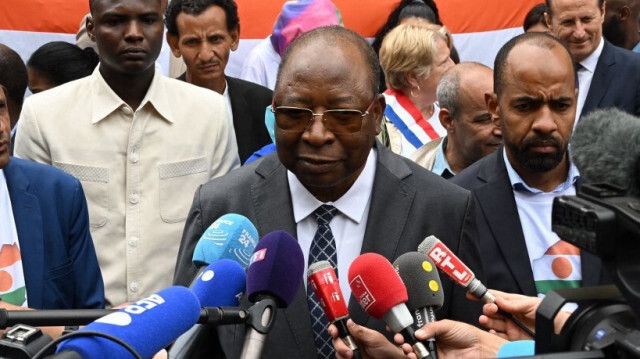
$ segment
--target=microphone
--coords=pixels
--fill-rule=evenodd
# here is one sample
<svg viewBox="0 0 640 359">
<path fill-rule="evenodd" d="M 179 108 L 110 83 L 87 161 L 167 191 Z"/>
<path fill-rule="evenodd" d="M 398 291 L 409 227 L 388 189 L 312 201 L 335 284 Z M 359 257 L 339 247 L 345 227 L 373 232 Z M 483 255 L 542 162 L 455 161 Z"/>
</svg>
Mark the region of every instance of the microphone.
<svg viewBox="0 0 640 359">
<path fill-rule="evenodd" d="M 495 302 L 495 298 L 480 281 L 476 278 L 474 274 L 450 249 L 434 236 L 428 236 L 418 247 L 418 251 L 432 260 L 441 271 L 442 271 L 457 284 L 467 289 L 473 295 L 477 298 L 482 300 L 486 303 L 491 303 Z"/>
<path fill-rule="evenodd" d="M 319 304 L 327 317 L 329 322 L 334 324 L 338 329 L 338 335 L 354 354 L 354 358 L 361 358 L 357 345 L 349 333 L 346 322 L 349 318 L 348 310 L 334 269 L 328 261 L 319 261 L 308 267 L 308 282 L 319 300 Z"/>
<path fill-rule="evenodd" d="M 393 264 L 406 287 L 408 292 L 408 300 L 407 305 L 413 317 L 415 329 L 419 329 L 425 325 L 436 321 L 435 312 L 443 306 L 444 302 L 444 294 L 436 267 L 431 260 L 420 253 L 416 252 L 409 252 L 402 255 L 395 260 Z M 429 338 L 426 342 L 427 347 L 433 358 L 437 358 L 437 350 L 434 338 Z"/>
<path fill-rule="evenodd" d="M 257 230 L 248 218 L 238 214 L 230 213 L 222 216 L 212 223 L 202 235 L 195 247 L 192 259 L 193 263 L 198 269 L 222 258 L 232 259 L 239 263 L 246 269 L 249 264 L 249 260 L 259 238 Z M 201 269 L 198 276 L 202 271 Z"/>
<path fill-rule="evenodd" d="M 608 182 L 626 188 L 628 196 L 640 197 L 640 144 L 638 140 L 640 136 L 640 119 L 615 108 L 594 111 L 580 119 L 573 134 L 570 145 L 570 155 L 581 173 L 589 182 L 596 183 Z"/>
<path fill-rule="evenodd" d="M 402 334 L 406 342 L 412 345 L 414 351 L 419 358 L 429 358 L 429 352 L 422 342 L 415 338 L 413 326 L 413 319 L 406 305 L 408 298 L 407 289 L 389 261 L 381 255 L 374 253 L 365 253 L 356 258 L 352 263 L 348 272 L 349 284 L 355 297 L 367 314 L 377 319 L 383 319 L 393 332 Z"/>
<path fill-rule="evenodd" d="M 230 259 L 220 259 L 207 266 L 195 280 L 191 289 L 199 300 L 201 306 L 206 307 L 216 307 L 225 306 L 238 307 L 239 301 L 245 290 L 246 275 L 242 266 L 237 262 Z M 200 335 L 207 328 L 201 324 L 195 325 L 177 339 L 172 346 L 169 352 L 169 357 L 174 359 L 183 358 L 193 358 Z M 204 310 L 217 310 L 221 312 L 220 316 L 224 317 L 227 312 L 233 315 L 231 317 L 216 324 L 220 325 L 238 323 L 242 323 L 247 319 L 247 314 L 244 310 L 240 310 L 228 308 L 204 308 Z"/>
<path fill-rule="evenodd" d="M 76 334 L 84 332 L 97 332 L 117 338 L 127 344 L 141 356 L 145 358 L 149 358 L 168 345 L 197 322 L 200 311 L 200 304 L 197 298 L 189 289 L 178 286 L 174 286 L 162 290 L 157 293 L 101 318 L 85 327 L 78 330 Z M 62 341 L 55 353 L 74 352 L 85 358 L 99 359 L 116 358 L 134 358 L 133 354 L 115 341 L 100 336 L 78 336 Z"/>
<path fill-rule="evenodd" d="M 431 235 L 426 238 L 418 247 L 418 251 L 432 260 L 440 270 L 456 283 L 469 291 L 472 295 L 486 303 L 495 303 L 495 296 L 489 292 L 485 285 L 480 282 L 469 268 L 443 243 L 435 236 Z M 535 339 L 535 333 L 510 314 L 499 309 L 500 314 L 514 322 L 519 328 Z"/>
<path fill-rule="evenodd" d="M 264 236 L 258 243 L 251 258 L 247 273 L 247 294 L 249 301 L 256 304 L 249 309 L 250 317 L 249 321 L 250 327 L 241 354 L 241 358 L 260 358 L 267 335 L 275 323 L 276 308 L 286 308 L 292 302 L 302 283 L 301 279 L 304 272 L 304 260 L 302 251 L 296 239 L 284 231 L 274 231 Z"/>
</svg>

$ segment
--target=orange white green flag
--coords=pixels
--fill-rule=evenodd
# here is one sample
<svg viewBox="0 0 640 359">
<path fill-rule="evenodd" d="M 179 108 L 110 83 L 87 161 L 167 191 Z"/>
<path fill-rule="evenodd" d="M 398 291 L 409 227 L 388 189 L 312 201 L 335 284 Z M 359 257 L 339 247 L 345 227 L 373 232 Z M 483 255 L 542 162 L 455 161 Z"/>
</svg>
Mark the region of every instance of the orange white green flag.
<svg viewBox="0 0 640 359">
<path fill-rule="evenodd" d="M 543 295 L 552 290 L 564 288 L 576 288 L 581 287 L 582 280 L 580 260 L 580 249 L 564 240 L 560 240 L 547 249 L 542 257 L 532 261 L 532 266 L 537 292 Z"/>
</svg>

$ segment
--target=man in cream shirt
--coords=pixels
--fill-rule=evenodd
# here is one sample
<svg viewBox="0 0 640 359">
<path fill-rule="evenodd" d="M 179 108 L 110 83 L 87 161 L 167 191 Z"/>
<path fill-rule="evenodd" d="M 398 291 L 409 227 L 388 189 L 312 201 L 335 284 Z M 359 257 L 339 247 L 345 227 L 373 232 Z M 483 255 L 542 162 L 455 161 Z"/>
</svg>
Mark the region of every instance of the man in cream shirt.
<svg viewBox="0 0 640 359">
<path fill-rule="evenodd" d="M 86 24 L 90 38 L 96 42 L 101 56 L 101 63 L 91 76 L 31 97 L 25 102 L 14 153 L 19 157 L 53 165 L 75 176 L 81 181 L 88 200 L 91 230 L 105 284 L 106 298 L 111 305 L 136 300 L 170 285 L 184 223 L 196 188 L 207 180 L 224 174 L 239 165 L 235 136 L 220 94 L 161 76 L 154 65 L 163 41 L 163 21 L 160 0 L 90 0 L 92 18 Z"/>
</svg>

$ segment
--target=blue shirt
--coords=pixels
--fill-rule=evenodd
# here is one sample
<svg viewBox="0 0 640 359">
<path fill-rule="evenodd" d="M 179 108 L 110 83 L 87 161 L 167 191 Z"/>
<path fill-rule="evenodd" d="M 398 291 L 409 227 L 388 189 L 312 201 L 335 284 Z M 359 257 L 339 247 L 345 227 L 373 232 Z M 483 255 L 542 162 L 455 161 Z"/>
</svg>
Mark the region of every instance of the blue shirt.
<svg viewBox="0 0 640 359">
<path fill-rule="evenodd" d="M 631 50 L 631 51 L 636 53 L 640 53 L 640 42 L 638 42 Z"/>
<path fill-rule="evenodd" d="M 435 158 L 433 167 L 431 171 L 436 174 L 446 179 L 452 178 L 455 174 L 451 169 L 449 165 L 444 152 L 446 147 L 447 141 L 446 135 L 441 142 L 437 150 Z"/>
</svg>

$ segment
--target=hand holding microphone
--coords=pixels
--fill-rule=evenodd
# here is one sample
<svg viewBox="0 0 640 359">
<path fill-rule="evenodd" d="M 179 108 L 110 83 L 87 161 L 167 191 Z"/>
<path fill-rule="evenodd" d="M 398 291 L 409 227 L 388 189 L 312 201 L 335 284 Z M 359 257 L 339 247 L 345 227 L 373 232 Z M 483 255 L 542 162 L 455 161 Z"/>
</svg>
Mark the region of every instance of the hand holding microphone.
<svg viewBox="0 0 640 359">
<path fill-rule="evenodd" d="M 457 284 L 465 288 L 475 297 L 487 303 L 494 303 L 496 298 L 475 276 L 471 270 L 443 243 L 439 239 L 434 236 L 429 236 L 418 246 L 418 251 L 431 259 L 441 271 L 442 271 Z M 535 333 L 515 318 L 509 313 L 500 310 L 500 314 L 511 320 L 526 333 L 535 339 Z"/>
<path fill-rule="evenodd" d="M 406 287 L 408 292 L 408 300 L 407 305 L 414 319 L 414 329 L 420 329 L 428 323 L 436 322 L 435 311 L 441 308 L 444 303 L 444 295 L 437 268 L 429 258 L 418 252 L 409 252 L 402 255 L 395 260 L 393 264 Z M 437 359 L 437 354 L 436 342 L 434 338 L 428 338 L 425 342 L 432 358 Z"/>
<path fill-rule="evenodd" d="M 412 347 L 418 358 L 429 358 L 429 353 L 424 344 L 415 338 L 413 324 L 413 319 L 406 305 L 408 298 L 407 290 L 391 264 L 385 257 L 375 253 L 365 253 L 356 258 L 350 266 L 348 276 L 352 293 L 367 314 L 377 319 L 383 319 L 393 332 L 401 334 Z"/>
<path fill-rule="evenodd" d="M 337 277 L 334 269 L 328 261 L 320 261 L 311 265 L 308 269 L 308 281 L 319 301 L 319 303 L 329 322 L 335 325 L 339 336 L 345 344 L 353 353 L 353 358 L 359 358 L 361 357 L 356 344 L 351 336 L 347 327 L 347 322 L 349 315 L 345 300 L 341 291 Z"/>
</svg>

